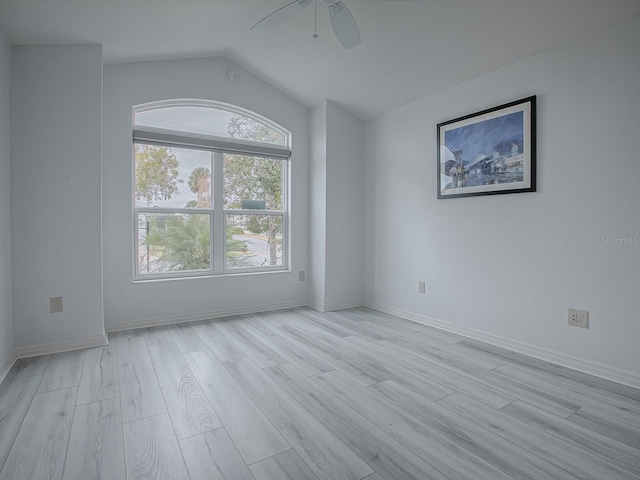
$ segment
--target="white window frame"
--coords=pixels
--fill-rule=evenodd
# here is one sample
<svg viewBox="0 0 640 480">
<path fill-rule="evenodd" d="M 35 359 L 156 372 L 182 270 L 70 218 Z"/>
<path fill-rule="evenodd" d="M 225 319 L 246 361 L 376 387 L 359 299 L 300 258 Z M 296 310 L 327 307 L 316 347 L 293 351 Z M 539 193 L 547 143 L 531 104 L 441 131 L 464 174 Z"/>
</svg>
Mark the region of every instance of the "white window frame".
<svg viewBox="0 0 640 480">
<path fill-rule="evenodd" d="M 289 247 L 290 243 L 289 214 L 289 185 L 291 148 L 291 133 L 269 120 L 245 109 L 218 102 L 191 100 L 182 101 L 173 100 L 137 106 L 133 108 L 132 177 L 133 238 L 133 282 L 167 279 L 174 279 L 229 275 L 239 275 L 266 272 L 289 271 Z M 212 156 L 211 208 L 137 207 L 135 197 L 135 144 L 142 144 L 191 149 L 210 152 Z M 170 272 L 146 273 L 139 271 L 139 215 L 145 213 L 188 214 L 209 215 L 210 235 L 210 252 L 211 268 L 204 270 L 186 270 Z M 135 125 L 135 114 L 144 111 L 172 106 L 211 107 L 248 117 L 258 122 L 265 124 L 283 134 L 285 138 L 285 145 L 272 144 L 225 137 Z M 282 210 L 224 209 L 223 169 L 225 153 L 284 160 Z M 272 215 L 281 217 L 282 233 L 282 265 L 251 267 L 227 268 L 226 263 L 226 233 L 227 215 Z"/>
</svg>

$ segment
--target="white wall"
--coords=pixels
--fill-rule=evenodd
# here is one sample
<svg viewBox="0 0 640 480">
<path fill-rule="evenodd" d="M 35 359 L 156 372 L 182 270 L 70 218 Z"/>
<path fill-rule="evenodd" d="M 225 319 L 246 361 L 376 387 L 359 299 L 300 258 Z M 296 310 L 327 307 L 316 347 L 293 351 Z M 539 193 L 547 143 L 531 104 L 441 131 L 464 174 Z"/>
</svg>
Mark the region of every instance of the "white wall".
<svg viewBox="0 0 640 480">
<path fill-rule="evenodd" d="M 326 100 L 311 110 L 311 153 L 310 196 L 311 206 L 310 245 L 311 251 L 310 304 L 316 308 L 325 311 L 362 305 L 363 259 L 363 199 L 364 193 L 363 170 L 363 122 L 339 107 L 334 101 Z"/>
<path fill-rule="evenodd" d="M 309 276 L 309 304 L 320 310 L 325 310 L 326 253 L 327 213 L 326 215 L 327 202 L 327 102 L 325 101 L 312 109 L 310 115 L 310 134 L 311 138 L 309 196 L 310 200 L 310 224 L 309 229 L 310 233 Z"/>
<path fill-rule="evenodd" d="M 640 386 L 639 310 L 640 244 L 605 244 L 603 237 L 640 237 L 640 87 L 640 17 L 577 43 L 556 48 L 388 113 L 367 123 L 365 130 L 366 176 L 366 253 L 365 294 L 367 303 L 389 311 L 402 312 L 421 321 L 445 322 L 451 329 L 476 333 L 517 348 L 535 351 L 595 372 L 601 371 Z M 436 200 L 436 123 L 535 94 L 538 98 L 538 193 L 533 193 Z M 590 326 L 587 330 L 567 326 L 567 309 L 571 307 L 590 311 Z M 417 281 L 427 282 L 427 294 L 417 294 Z"/>
<path fill-rule="evenodd" d="M 200 59 L 106 65 L 104 69 L 103 231 L 104 238 L 105 324 L 109 330 L 126 326 L 196 319 L 305 304 L 307 300 L 307 282 L 298 281 L 298 270 L 307 270 L 308 246 L 308 223 L 309 113 L 307 109 L 239 67 L 222 58 Z M 291 272 L 268 273 L 132 283 L 133 261 L 132 162 L 132 110 L 135 105 L 174 98 L 193 98 L 220 101 L 243 107 L 266 117 L 292 132 L 291 185 L 290 211 L 291 215 Z M 226 73 L 231 68 L 240 75 L 233 84 L 227 80 Z"/>
<path fill-rule="evenodd" d="M 342 109 L 334 102 L 326 101 L 327 136 L 326 203 L 326 284 L 325 309 L 330 310 L 362 305 L 363 289 L 363 250 L 364 234 L 363 230 L 364 162 L 363 133 L 364 126 L 362 121 Z"/>
<path fill-rule="evenodd" d="M 17 46 L 12 48 L 11 85 L 11 213 L 14 335 L 16 347 L 75 342 L 103 335 L 101 249 L 101 198 L 100 194 L 102 46 Z M 49 314 L 49 297 L 64 296 L 64 313 Z"/>
<path fill-rule="evenodd" d="M 10 129 L 9 125 L 10 119 L 10 47 L 6 41 L 2 32 L 0 30 L 0 226 L 0 361 L 0 378 L 1 380 L 3 367 L 9 358 L 13 349 L 12 289 L 11 278 L 10 196 Z"/>
</svg>

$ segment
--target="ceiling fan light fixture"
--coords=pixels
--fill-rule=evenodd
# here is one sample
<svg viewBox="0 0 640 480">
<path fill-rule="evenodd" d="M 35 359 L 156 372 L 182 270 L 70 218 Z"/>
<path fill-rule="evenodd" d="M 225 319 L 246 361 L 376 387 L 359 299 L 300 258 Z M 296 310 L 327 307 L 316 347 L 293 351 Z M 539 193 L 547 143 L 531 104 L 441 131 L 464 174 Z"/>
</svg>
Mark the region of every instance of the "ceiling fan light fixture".
<svg viewBox="0 0 640 480">
<path fill-rule="evenodd" d="M 341 12 L 343 8 L 343 5 L 341 1 L 339 1 L 337 2 L 329 5 L 329 7 L 333 14 L 337 14 Z"/>
<path fill-rule="evenodd" d="M 353 48 L 361 43 L 360 33 L 355 19 L 346 5 L 340 0 L 323 0 L 327 6 L 332 26 L 338 40 L 345 49 Z M 250 30 L 265 31 L 270 29 L 282 23 L 308 5 L 313 2 L 315 11 L 317 7 L 318 0 L 294 0 L 268 15 L 254 25 Z M 317 29 L 317 24 L 314 29 L 313 38 L 318 38 Z"/>
<path fill-rule="evenodd" d="M 332 26 L 338 40 L 345 49 L 353 48 L 361 43 L 360 33 L 356 22 L 353 16 L 344 3 L 341 0 L 329 5 L 329 15 Z"/>
</svg>

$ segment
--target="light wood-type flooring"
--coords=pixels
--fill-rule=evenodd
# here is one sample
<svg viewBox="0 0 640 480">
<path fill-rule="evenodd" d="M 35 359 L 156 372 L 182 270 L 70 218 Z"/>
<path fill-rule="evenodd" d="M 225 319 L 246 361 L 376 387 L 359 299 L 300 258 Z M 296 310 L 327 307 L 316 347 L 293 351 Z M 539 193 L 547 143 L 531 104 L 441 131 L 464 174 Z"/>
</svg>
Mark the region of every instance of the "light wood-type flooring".
<svg viewBox="0 0 640 480">
<path fill-rule="evenodd" d="M 263 480 L 350 479 L 589 480 L 640 479 L 640 391 L 443 331 L 364 308 L 327 313 L 303 308 L 109 334 L 109 346 L 18 360 L 0 387 L 0 479 L 202 479 Z"/>
</svg>

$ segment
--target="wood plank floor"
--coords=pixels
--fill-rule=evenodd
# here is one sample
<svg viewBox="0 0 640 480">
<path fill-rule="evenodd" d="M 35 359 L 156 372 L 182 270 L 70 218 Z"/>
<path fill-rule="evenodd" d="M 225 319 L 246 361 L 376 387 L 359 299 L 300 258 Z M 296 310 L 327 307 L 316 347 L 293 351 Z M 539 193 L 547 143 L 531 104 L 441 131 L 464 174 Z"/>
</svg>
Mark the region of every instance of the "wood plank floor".
<svg viewBox="0 0 640 480">
<path fill-rule="evenodd" d="M 307 307 L 110 334 L 108 346 L 61 354 L 18 360 L 0 387 L 0 479 L 82 479 L 381 480 L 467 479 L 472 480 L 593 480 L 640 479 L 640 391 L 516 353 L 365 308 L 319 313 Z"/>
</svg>

